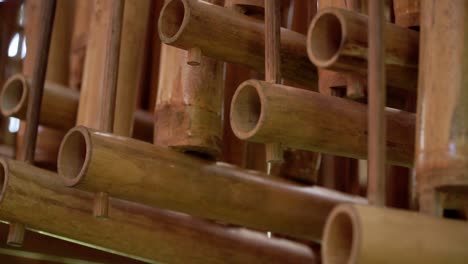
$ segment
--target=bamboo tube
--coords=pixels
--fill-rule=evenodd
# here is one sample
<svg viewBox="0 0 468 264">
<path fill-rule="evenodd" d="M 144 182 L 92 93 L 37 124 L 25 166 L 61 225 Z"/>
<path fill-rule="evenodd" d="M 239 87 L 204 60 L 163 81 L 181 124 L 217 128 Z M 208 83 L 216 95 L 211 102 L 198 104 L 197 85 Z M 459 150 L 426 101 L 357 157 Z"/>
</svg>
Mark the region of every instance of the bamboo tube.
<svg viewBox="0 0 468 264">
<path fill-rule="evenodd" d="M 197 159 L 160 147 L 130 139 L 93 131 L 84 127 L 78 127 L 69 131 L 62 143 L 59 158 L 59 174 L 64 180 L 67 186 L 73 186 L 94 192 L 105 190 L 112 196 L 139 202 L 153 206 L 187 213 L 191 215 L 273 232 L 286 234 L 297 237 L 317 240 L 321 238 L 322 228 L 326 217 L 333 206 L 341 202 L 364 203 L 364 199 L 342 194 L 317 187 L 309 188 L 293 184 L 277 177 L 267 177 L 259 172 L 250 172 L 225 163 L 216 164 Z M 108 166 L 110 161 L 113 166 Z M 128 177 L 130 172 L 133 177 Z"/>
<path fill-rule="evenodd" d="M 233 263 L 284 263 L 290 261 L 296 263 L 315 263 L 315 254 L 305 246 L 285 240 L 272 239 L 254 232 L 236 228 L 228 228 L 195 219 L 189 216 L 148 207 L 133 203 L 111 198 L 109 202 L 109 217 L 104 221 L 94 218 L 91 214 L 93 203 L 93 195 L 79 190 L 63 187 L 61 179 L 55 174 L 17 161 L 3 161 L 2 188 L 0 217 L 7 221 L 22 220 L 33 230 L 40 230 L 59 238 L 70 240 L 104 250 L 153 263 L 157 262 L 176 263 L 223 263 L 227 260 Z"/>
<path fill-rule="evenodd" d="M 355 263 L 365 264 L 384 263 L 399 263 L 403 264 L 424 263 L 430 264 L 434 263 L 465 263 L 468 258 L 466 247 L 468 243 L 468 226 L 465 222 L 432 217 L 413 212 L 393 209 L 359 205 L 340 205 L 332 211 L 327 221 L 324 233 L 324 239 L 322 245 L 322 259 L 324 264 Z"/>
<path fill-rule="evenodd" d="M 236 136 L 242 139 L 257 142 L 279 142 L 290 147 L 362 159 L 367 158 L 367 107 L 362 104 L 344 99 L 322 95 L 317 93 L 282 85 L 273 85 L 259 80 L 249 80 L 240 85 L 235 94 L 231 106 L 231 126 Z M 415 115 L 402 111 L 387 109 L 386 113 L 388 134 L 387 139 L 387 163 L 411 167 L 413 158 Z"/>
<path fill-rule="evenodd" d="M 195 47 L 199 47 L 204 55 L 228 62 L 242 64 L 260 72 L 264 72 L 264 54 L 258 51 L 264 50 L 264 41 L 262 37 L 264 33 L 264 25 L 262 21 L 250 18 L 235 11 L 193 0 L 171 0 L 163 7 L 158 23 L 160 37 L 162 42 L 179 48 L 188 49 Z M 282 61 L 281 66 L 284 78 L 304 84 L 316 89 L 317 75 L 315 67 L 307 60 L 305 42 L 305 37 L 298 33 L 282 28 L 281 39 L 281 55 Z"/>
<path fill-rule="evenodd" d="M 64 86 L 46 82 L 45 84 L 42 104 L 40 114 L 40 124 L 58 130 L 67 130 L 75 126 L 79 96 L 79 92 Z M 0 94 L 0 112 L 5 116 L 13 116 L 24 120 L 26 116 L 27 100 L 30 90 L 30 78 L 20 74 L 9 77 Z M 152 142 L 153 121 L 152 114 L 139 110 L 134 113 L 134 136 L 139 139 Z"/>
<path fill-rule="evenodd" d="M 465 125 L 467 114 L 468 90 L 466 84 L 465 77 L 468 73 L 466 66 L 468 48 L 465 44 L 465 36 L 467 29 L 468 1 L 422 1 L 421 6 L 421 41 L 419 77 L 417 147 L 416 145 L 416 173 L 420 196 L 420 209 L 425 212 L 431 212 L 439 206 L 434 202 L 435 197 L 428 199 L 427 195 L 434 196 L 430 193 L 437 188 L 441 191 L 448 191 L 453 188 L 466 193 L 468 182 L 466 171 L 468 158 L 467 151 L 468 144 Z"/>
<path fill-rule="evenodd" d="M 395 17 L 395 23 L 401 26 L 410 28 L 413 27 L 419 27 L 420 23 L 420 0 L 393 0 L 393 6 Z"/>
<path fill-rule="evenodd" d="M 45 85 L 44 92 L 42 99 L 42 106 L 40 112 L 40 124 L 58 129 L 65 130 L 73 127 L 76 119 L 79 95 L 76 91 L 48 81 Z M 27 107 L 27 103 L 29 99 L 31 88 L 31 78 L 23 76 L 20 73 L 9 78 L 2 89 L 0 96 L 0 110 L 4 116 L 14 116 L 23 119 L 26 117 Z"/>
<path fill-rule="evenodd" d="M 307 49 L 310 60 L 318 67 L 338 71 L 351 72 L 367 76 L 368 22 L 367 16 L 343 9 L 335 8 L 328 8 L 320 11 L 315 17 L 310 25 L 307 37 Z M 387 83 L 392 86 L 414 93 L 416 92 L 419 38 L 419 33 L 415 31 L 395 25 L 387 22 L 384 27 L 387 38 L 385 48 L 385 62 L 387 79 Z"/>
</svg>

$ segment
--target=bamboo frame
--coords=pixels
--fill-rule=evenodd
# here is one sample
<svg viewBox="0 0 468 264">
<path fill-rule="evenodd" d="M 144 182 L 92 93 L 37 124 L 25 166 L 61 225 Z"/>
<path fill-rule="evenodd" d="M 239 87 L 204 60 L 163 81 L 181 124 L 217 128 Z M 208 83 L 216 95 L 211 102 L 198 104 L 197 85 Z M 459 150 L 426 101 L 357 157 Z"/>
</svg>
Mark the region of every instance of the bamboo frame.
<svg viewBox="0 0 468 264">
<path fill-rule="evenodd" d="M 335 8 L 327 8 L 317 13 L 310 25 L 307 37 L 307 51 L 310 59 L 317 67 L 337 71 L 352 72 L 363 76 L 367 76 L 368 25 L 369 21 L 367 16 L 354 12 L 343 9 Z M 387 83 L 393 87 L 399 88 L 411 93 L 416 93 L 417 81 L 418 53 L 419 43 L 419 33 L 413 30 L 405 28 L 389 23 L 385 23 L 384 30 L 387 37 L 385 48 L 385 62 L 387 79 Z"/>
<path fill-rule="evenodd" d="M 42 105 L 40 112 L 40 124 L 51 128 L 64 131 L 73 128 L 76 122 L 79 97 L 79 92 L 73 89 L 60 85 L 49 82 L 45 83 Z M 9 78 L 0 92 L 0 112 L 5 116 L 13 116 L 23 120 L 26 118 L 27 100 L 30 90 L 30 78 L 20 74 L 18 74 Z M 137 110 L 134 114 L 134 126 L 133 133 L 135 138 L 150 142 L 153 140 L 153 118 L 151 114 L 141 110 Z"/>
<path fill-rule="evenodd" d="M 421 41 L 419 77 L 417 147 L 416 145 L 416 174 L 420 198 L 420 210 L 429 213 L 442 214 L 442 209 L 435 194 L 435 190 L 443 192 L 452 191 L 456 193 L 468 193 L 468 178 L 466 173 L 468 158 L 466 154 L 467 143 L 467 136 L 465 130 L 466 110 L 468 96 L 465 77 L 468 73 L 466 66 L 466 54 L 468 50 L 465 44 L 464 34 L 468 30 L 467 25 L 468 3 L 460 1 L 439 2 L 421 1 Z"/>
<path fill-rule="evenodd" d="M 67 238 L 79 243 L 152 263 L 158 261 L 174 263 L 223 263 L 227 258 L 234 263 L 243 263 L 262 262 L 266 263 L 303 262 L 314 263 L 316 257 L 311 249 L 298 243 L 277 239 L 272 239 L 254 232 L 236 228 L 227 228 L 204 221 L 197 220 L 189 216 L 148 207 L 133 203 L 111 198 L 109 202 L 109 216 L 105 221 L 94 218 L 91 213 L 93 205 L 93 194 L 65 187 L 59 177 L 55 174 L 17 161 L 1 161 L 1 189 L 0 218 L 9 221 L 24 221 L 32 231 L 39 230 L 63 239 Z"/>
<path fill-rule="evenodd" d="M 81 127 L 77 127 L 69 131 L 62 143 L 59 155 L 58 164 L 59 175 L 63 178 L 67 186 L 75 186 L 81 189 L 97 192 L 104 190 L 113 196 L 154 206 L 187 213 L 191 215 L 273 232 L 286 234 L 297 237 L 317 240 L 321 239 L 322 228 L 326 217 L 333 206 L 341 202 L 364 203 L 364 199 L 343 194 L 316 187 L 302 187 L 277 177 L 267 177 L 259 172 L 243 170 L 232 165 L 206 162 L 160 147 L 127 138 L 119 137 Z M 133 177 L 128 177 L 130 172 Z M 112 162 L 112 166 L 107 165 Z"/>
<path fill-rule="evenodd" d="M 193 47 L 199 47 L 204 55 L 218 60 L 245 65 L 259 72 L 264 72 L 264 53 L 262 52 L 265 48 L 264 40 L 260 37 L 264 34 L 265 27 L 263 21 L 247 17 L 235 11 L 193 0 L 171 0 L 163 7 L 158 23 L 160 39 L 163 43 L 184 49 L 189 49 Z M 281 53 L 283 78 L 307 85 L 313 89 L 317 89 L 317 71 L 307 58 L 305 42 L 305 36 L 287 29 L 281 29 Z"/>
<path fill-rule="evenodd" d="M 363 159 L 367 159 L 367 106 L 356 102 L 282 85 L 273 85 L 259 80 L 248 80 L 240 85 L 235 94 L 231 104 L 231 126 L 236 136 L 242 139 L 257 142 L 280 142 L 289 147 Z M 411 168 L 413 162 L 414 146 L 415 115 L 400 110 L 387 109 L 385 113 L 387 120 L 387 162 Z"/>
<path fill-rule="evenodd" d="M 340 205 L 333 210 L 328 219 L 325 228 L 322 249 L 322 259 L 324 264 L 354 263 L 366 264 L 383 263 L 399 263 L 403 264 L 424 263 L 430 264 L 441 263 L 465 263 L 468 258 L 468 252 L 466 248 L 468 241 L 468 225 L 463 221 L 441 219 L 413 212 L 393 209 L 359 205 Z"/>
</svg>

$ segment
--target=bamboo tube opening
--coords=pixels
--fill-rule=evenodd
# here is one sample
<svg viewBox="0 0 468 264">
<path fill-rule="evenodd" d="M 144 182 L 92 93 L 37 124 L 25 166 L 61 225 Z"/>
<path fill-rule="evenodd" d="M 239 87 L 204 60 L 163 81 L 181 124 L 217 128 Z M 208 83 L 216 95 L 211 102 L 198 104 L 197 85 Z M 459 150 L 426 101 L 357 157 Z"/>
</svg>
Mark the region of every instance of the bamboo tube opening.
<svg viewBox="0 0 468 264">
<path fill-rule="evenodd" d="M 67 133 L 62 141 L 59 152 L 57 165 L 59 174 L 63 176 L 66 186 L 73 186 L 78 183 L 86 172 L 91 154 L 90 147 L 90 136 L 85 128 L 79 126 L 72 129 Z"/>
<path fill-rule="evenodd" d="M 249 137 L 255 133 L 262 119 L 262 94 L 261 89 L 258 89 L 254 83 L 250 83 L 247 81 L 240 85 L 234 95 L 231 104 L 231 124 L 234 134 L 241 139 L 244 139 Z"/>
<path fill-rule="evenodd" d="M 176 39 L 182 30 L 183 26 L 189 22 L 185 18 L 189 16 L 189 9 L 186 2 L 182 0 L 172 0 L 167 3 L 163 8 L 160 14 L 158 25 L 161 39 L 170 42 L 171 39 Z"/>
<path fill-rule="evenodd" d="M 360 241 L 357 217 L 353 210 L 347 207 L 341 206 L 337 206 L 330 214 L 327 220 L 324 231 L 324 237 L 322 245 L 322 255 L 324 263 L 331 264 L 356 263 L 355 259 L 359 241 Z"/>
<path fill-rule="evenodd" d="M 19 112 L 24 105 L 28 103 L 26 102 L 27 98 L 27 85 L 26 80 L 23 75 L 15 75 L 8 80 L 5 84 L 3 88 L 0 96 L 1 100 L 0 106 L 0 110 L 4 116 L 14 116 L 18 112 Z"/>
<path fill-rule="evenodd" d="M 309 57 L 314 64 L 319 67 L 326 67 L 334 63 L 339 56 L 339 52 L 344 44 L 345 36 L 345 30 L 343 21 L 339 15 L 330 10 L 329 12 L 322 12 L 313 19 L 309 28 L 307 49 Z"/>
</svg>

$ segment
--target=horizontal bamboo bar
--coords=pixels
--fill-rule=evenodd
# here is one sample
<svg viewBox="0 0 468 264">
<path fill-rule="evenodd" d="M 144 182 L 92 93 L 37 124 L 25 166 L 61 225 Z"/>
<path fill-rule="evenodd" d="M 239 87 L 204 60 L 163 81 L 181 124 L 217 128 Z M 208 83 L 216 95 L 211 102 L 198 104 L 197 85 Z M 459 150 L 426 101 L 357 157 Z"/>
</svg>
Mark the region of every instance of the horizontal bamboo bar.
<svg viewBox="0 0 468 264">
<path fill-rule="evenodd" d="M 231 105 L 231 126 L 235 135 L 241 139 L 250 141 L 266 143 L 271 142 L 279 142 L 286 146 L 302 149 L 361 159 L 367 159 L 367 105 L 340 98 L 323 95 L 310 91 L 282 85 L 275 85 L 257 80 L 248 80 L 239 86 L 233 98 Z M 415 123 L 415 115 L 407 112 L 386 108 L 387 128 L 387 163 L 411 167 L 413 162 Z"/>
<path fill-rule="evenodd" d="M 40 124 L 52 128 L 62 130 L 68 130 L 75 126 L 76 121 L 79 96 L 79 92 L 73 89 L 60 85 L 49 82 L 46 82 L 45 84 L 40 116 Z M 5 116 L 13 116 L 24 120 L 26 117 L 27 103 L 30 90 L 30 78 L 20 74 L 18 74 L 9 78 L 4 85 L 0 95 L 0 111 Z M 134 134 L 136 138 L 152 142 L 153 121 L 151 114 L 138 110 L 134 114 Z"/>
<path fill-rule="evenodd" d="M 465 263 L 468 258 L 468 252 L 466 247 L 468 243 L 468 226 L 465 221 L 460 221 L 436 218 L 413 212 L 400 210 L 359 205 L 340 205 L 332 211 L 327 221 L 324 233 L 324 238 L 322 246 L 322 259 L 324 264 L 357 263 L 363 264 L 386 263 L 412 264 L 417 263 L 435 264 L 446 263 Z"/>
<path fill-rule="evenodd" d="M 7 221 L 16 221 L 20 220 L 33 230 L 39 230 L 59 238 L 70 240 L 104 250 L 151 262 L 182 263 L 223 263 L 227 260 L 233 263 L 316 263 L 316 257 L 311 249 L 303 245 L 282 239 L 270 239 L 265 235 L 238 228 L 230 228 L 195 219 L 186 215 L 143 206 L 138 204 L 111 198 L 109 202 L 109 217 L 105 220 L 96 219 L 91 214 L 93 203 L 93 194 L 70 188 L 64 187 L 60 177 L 55 174 L 18 161 L 10 160 L 1 162 L 1 177 L 2 188 L 0 210 L 0 218 Z"/>
<path fill-rule="evenodd" d="M 263 21 L 248 17 L 233 10 L 195 0 L 171 0 L 163 7 L 158 21 L 159 35 L 163 43 L 185 49 L 189 49 L 193 47 L 199 47 L 203 55 L 223 61 L 245 65 L 259 72 L 264 72 L 264 53 L 259 51 L 265 50 L 264 35 L 265 26 Z M 281 33 L 281 66 L 283 77 L 292 81 L 307 85 L 312 89 L 317 89 L 317 74 L 316 69 L 307 58 L 306 39 L 304 35 L 282 28 Z"/>
<path fill-rule="evenodd" d="M 307 37 L 307 50 L 311 61 L 318 67 L 338 71 L 351 72 L 366 76 L 367 75 L 368 45 L 368 25 L 369 21 L 368 16 L 344 9 L 336 8 L 326 8 L 317 13 L 310 25 Z M 384 27 L 386 36 L 385 49 L 385 62 L 387 81 L 388 85 L 416 93 L 417 87 L 417 75 L 419 47 L 419 32 L 395 25 L 387 22 Z"/>
<path fill-rule="evenodd" d="M 318 187 L 306 187 L 294 184 L 280 178 L 266 175 L 260 172 L 244 170 L 230 164 L 209 162 L 189 157 L 175 151 L 127 138 L 115 136 L 81 127 L 77 127 L 69 131 L 62 143 L 58 160 L 59 175 L 63 178 L 67 186 L 73 186 L 93 192 L 106 191 L 112 196 L 166 209 L 183 212 L 195 216 L 272 232 L 280 233 L 302 238 L 317 240 L 321 239 L 322 230 L 326 217 L 335 204 L 344 202 L 355 203 L 365 203 L 364 199 L 331 191 Z"/>
</svg>

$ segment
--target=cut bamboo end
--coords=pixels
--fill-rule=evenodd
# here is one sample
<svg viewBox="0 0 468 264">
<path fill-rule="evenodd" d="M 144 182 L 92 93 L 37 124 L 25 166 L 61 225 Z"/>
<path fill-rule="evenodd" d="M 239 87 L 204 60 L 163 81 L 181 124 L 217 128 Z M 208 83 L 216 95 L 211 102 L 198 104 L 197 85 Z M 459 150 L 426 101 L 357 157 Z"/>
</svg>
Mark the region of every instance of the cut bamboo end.
<svg viewBox="0 0 468 264">
<path fill-rule="evenodd" d="M 173 0 L 169 2 L 162 8 L 158 23 L 158 28 L 160 37 L 162 42 L 168 44 L 172 42 L 177 39 L 183 30 L 183 28 L 187 25 L 190 14 L 190 8 L 188 8 L 188 3 L 184 0 Z"/>
<path fill-rule="evenodd" d="M 354 211 L 352 207 L 341 206 L 337 206 L 330 214 L 324 229 L 324 236 L 327 242 L 322 245 L 322 255 L 324 263 L 331 264 L 356 263 L 356 255 L 358 250 L 360 239 L 360 235 L 356 212 Z"/>
<path fill-rule="evenodd" d="M 256 133 L 263 120 L 263 108 L 265 97 L 261 88 L 259 87 L 260 83 L 253 81 L 246 81 L 239 86 L 232 99 L 231 106 L 231 116 L 230 114 L 232 130 L 237 137 L 243 140 L 248 139 Z"/>
<path fill-rule="evenodd" d="M 310 59 L 316 66 L 324 68 L 328 67 L 336 62 L 341 53 L 339 52 L 343 47 L 346 36 L 346 31 L 344 19 L 339 12 L 335 12 L 336 9 L 329 8 L 331 9 L 325 9 L 315 16 L 309 27 L 307 38 L 308 38 L 307 51 Z"/>
<path fill-rule="evenodd" d="M 5 116 L 16 116 L 19 112 L 23 111 L 25 115 L 27 102 L 27 98 L 28 92 L 27 93 L 28 85 L 26 79 L 23 74 L 16 74 L 8 79 L 4 85 L 1 92 L 0 97 L 1 98 L 0 109 L 1 113 Z"/>
<path fill-rule="evenodd" d="M 14 223 L 10 223 L 8 236 L 7 239 L 7 245 L 14 247 L 22 247 L 23 245 L 26 230 L 24 224 L 16 222 L 12 222 Z"/>
<path fill-rule="evenodd" d="M 63 176 L 63 178 L 65 185 L 70 187 L 76 185 L 84 176 L 90 161 L 91 152 L 90 149 L 91 139 L 88 130 L 81 125 L 70 130 L 65 136 L 60 146 L 57 164 L 59 170 Z"/>
</svg>

